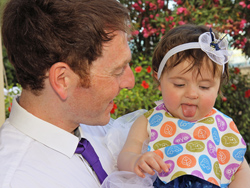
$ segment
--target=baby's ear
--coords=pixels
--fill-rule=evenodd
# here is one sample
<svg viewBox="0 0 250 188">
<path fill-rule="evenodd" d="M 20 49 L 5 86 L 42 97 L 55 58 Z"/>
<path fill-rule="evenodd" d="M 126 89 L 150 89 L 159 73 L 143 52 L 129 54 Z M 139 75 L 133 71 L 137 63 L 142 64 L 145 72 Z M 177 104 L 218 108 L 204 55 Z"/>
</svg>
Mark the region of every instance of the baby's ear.
<svg viewBox="0 0 250 188">
<path fill-rule="evenodd" d="M 158 88 L 161 92 L 161 88 L 160 81 L 158 79 L 158 73 L 155 71 L 153 71 L 153 76 L 156 82 L 157 82 Z"/>
<path fill-rule="evenodd" d="M 153 76 L 157 81 L 158 79 L 158 73 L 155 71 L 153 71 Z"/>
</svg>

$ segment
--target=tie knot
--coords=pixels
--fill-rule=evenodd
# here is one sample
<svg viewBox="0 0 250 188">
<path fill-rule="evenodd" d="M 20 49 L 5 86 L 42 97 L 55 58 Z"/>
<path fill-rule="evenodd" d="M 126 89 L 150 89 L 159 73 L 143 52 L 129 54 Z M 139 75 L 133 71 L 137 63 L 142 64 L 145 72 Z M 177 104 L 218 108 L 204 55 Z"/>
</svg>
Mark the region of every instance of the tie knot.
<svg viewBox="0 0 250 188">
<path fill-rule="evenodd" d="M 89 141 L 87 139 L 81 138 L 81 140 L 80 140 L 76 149 L 75 153 L 81 154 L 86 150 L 87 146 L 89 143 Z"/>
<path fill-rule="evenodd" d="M 97 162 L 99 162 L 99 158 L 96 153 L 94 149 L 88 140 L 84 138 L 82 138 L 79 142 L 75 152 L 76 153 L 80 154 L 87 160 L 90 165 L 91 166 L 92 166 Z"/>
</svg>

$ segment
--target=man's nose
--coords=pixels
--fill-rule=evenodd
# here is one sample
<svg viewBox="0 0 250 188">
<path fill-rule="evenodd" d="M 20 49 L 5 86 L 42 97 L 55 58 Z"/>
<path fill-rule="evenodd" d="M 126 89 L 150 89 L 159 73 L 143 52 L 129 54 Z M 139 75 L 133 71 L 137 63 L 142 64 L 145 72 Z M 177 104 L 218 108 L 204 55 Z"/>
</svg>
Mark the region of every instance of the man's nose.
<svg viewBox="0 0 250 188">
<path fill-rule="evenodd" d="M 135 83 L 135 78 L 133 73 L 129 65 L 125 68 L 125 71 L 122 77 L 122 79 L 120 85 L 121 88 L 132 89 L 134 87 Z"/>
</svg>

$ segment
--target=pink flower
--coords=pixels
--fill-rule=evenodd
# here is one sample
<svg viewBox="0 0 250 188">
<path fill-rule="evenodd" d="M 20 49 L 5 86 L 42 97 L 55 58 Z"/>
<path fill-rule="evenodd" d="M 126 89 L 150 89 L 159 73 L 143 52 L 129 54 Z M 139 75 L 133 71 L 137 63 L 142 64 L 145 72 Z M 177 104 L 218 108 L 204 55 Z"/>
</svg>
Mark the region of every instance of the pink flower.
<svg viewBox="0 0 250 188">
<path fill-rule="evenodd" d="M 247 4 L 247 9 L 250 9 L 250 3 L 248 6 Z"/>
<path fill-rule="evenodd" d="M 154 15 L 151 14 L 149 17 L 152 19 L 154 18 Z"/>
<path fill-rule="evenodd" d="M 210 28 L 212 28 L 212 24 L 210 24 L 206 23 L 206 26 Z"/>
<path fill-rule="evenodd" d="M 149 37 L 149 33 L 147 29 L 144 28 L 143 32 L 141 33 L 143 33 L 143 37 L 146 38 L 147 38 Z"/>
<path fill-rule="evenodd" d="M 157 6 L 153 3 L 150 2 L 149 5 L 150 9 L 148 10 L 156 10 L 157 8 Z"/>
<path fill-rule="evenodd" d="M 162 35 L 163 34 L 165 33 L 165 29 L 163 27 L 161 30 Z"/>
<path fill-rule="evenodd" d="M 183 21 L 179 21 L 178 24 L 180 25 L 184 25 L 186 23 Z"/>
<path fill-rule="evenodd" d="M 131 6 L 136 9 L 139 7 L 140 7 L 138 3 L 135 3 Z"/>
<path fill-rule="evenodd" d="M 144 12 L 144 10 L 140 7 L 138 3 L 134 3 L 132 6 L 134 9 L 140 12 Z"/>
<path fill-rule="evenodd" d="M 241 7 L 244 8 L 246 7 L 246 5 L 244 1 L 240 1 L 242 2 L 239 2 L 239 5 L 243 6 Z"/>
<path fill-rule="evenodd" d="M 242 19 L 240 23 L 240 27 L 242 30 L 247 22 L 245 19 Z"/>
<path fill-rule="evenodd" d="M 177 15 L 184 13 L 182 14 L 186 15 L 188 14 L 188 12 L 187 8 L 181 7 L 179 8 L 177 8 Z"/>
<path fill-rule="evenodd" d="M 157 1 L 159 8 L 160 9 L 164 8 L 164 0 L 157 0 Z"/>
<path fill-rule="evenodd" d="M 177 15 L 184 13 L 185 13 L 186 9 L 187 8 L 181 7 L 179 8 L 177 8 Z"/>
<path fill-rule="evenodd" d="M 136 30 L 131 33 L 133 36 L 136 36 L 140 33 L 138 32 L 140 31 Z"/>
<path fill-rule="evenodd" d="M 150 30 L 150 33 L 153 34 L 157 32 L 157 29 L 154 28 Z"/>
<path fill-rule="evenodd" d="M 181 5 L 183 2 L 180 0 L 173 0 L 179 5 Z"/>
</svg>

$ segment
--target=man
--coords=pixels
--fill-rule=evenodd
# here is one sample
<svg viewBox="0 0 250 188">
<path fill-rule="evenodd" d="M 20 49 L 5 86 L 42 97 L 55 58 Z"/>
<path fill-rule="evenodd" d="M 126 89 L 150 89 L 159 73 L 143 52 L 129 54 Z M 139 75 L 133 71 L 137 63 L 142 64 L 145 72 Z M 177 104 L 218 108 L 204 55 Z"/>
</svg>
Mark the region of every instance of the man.
<svg viewBox="0 0 250 188">
<path fill-rule="evenodd" d="M 102 142 L 106 132 L 106 125 L 110 120 L 110 112 L 113 106 L 113 100 L 123 88 L 131 89 L 134 85 L 134 77 L 129 65 L 131 54 L 127 41 L 127 36 L 129 16 L 127 10 L 115 0 L 10 0 L 4 11 L 2 29 L 3 42 L 7 50 L 10 61 L 14 65 L 19 82 L 22 87 L 22 94 L 14 100 L 10 116 L 2 126 L 0 130 L 0 187 L 24 188 L 63 187 L 67 188 L 100 187 L 100 179 L 96 170 L 81 153 L 75 154 L 79 141 L 87 139 L 93 147 L 99 157 L 103 169 L 108 175 L 113 169 L 111 155 Z"/>
</svg>

